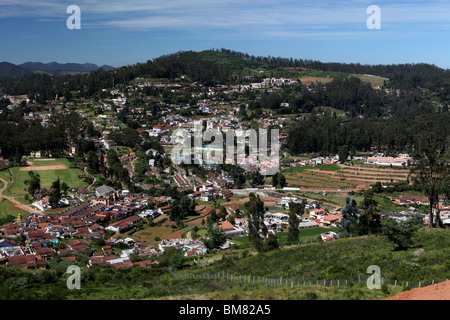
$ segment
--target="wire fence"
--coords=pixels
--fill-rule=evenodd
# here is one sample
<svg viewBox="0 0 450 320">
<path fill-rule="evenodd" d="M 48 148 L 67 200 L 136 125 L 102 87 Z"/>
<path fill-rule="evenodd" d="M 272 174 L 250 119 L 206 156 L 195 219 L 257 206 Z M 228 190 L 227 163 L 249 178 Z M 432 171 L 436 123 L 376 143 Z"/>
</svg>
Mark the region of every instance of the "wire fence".
<svg viewBox="0 0 450 320">
<path fill-rule="evenodd" d="M 272 278 L 263 276 L 247 275 L 241 275 L 231 274 L 224 271 L 213 273 L 173 273 L 173 277 L 184 279 L 201 279 L 213 281 L 222 281 L 226 280 L 241 283 L 263 284 L 269 287 L 277 287 L 282 286 L 287 287 L 304 286 L 344 287 L 360 283 L 368 283 L 370 275 L 359 273 L 350 277 L 347 279 L 304 279 L 286 278 L 282 276 L 276 278 Z M 444 280 L 421 280 L 417 281 L 399 280 L 386 279 L 381 276 L 380 281 L 381 286 L 385 285 L 398 286 L 402 287 L 407 290 L 420 287 L 423 287 L 444 281 L 448 281 L 448 279 Z"/>
</svg>

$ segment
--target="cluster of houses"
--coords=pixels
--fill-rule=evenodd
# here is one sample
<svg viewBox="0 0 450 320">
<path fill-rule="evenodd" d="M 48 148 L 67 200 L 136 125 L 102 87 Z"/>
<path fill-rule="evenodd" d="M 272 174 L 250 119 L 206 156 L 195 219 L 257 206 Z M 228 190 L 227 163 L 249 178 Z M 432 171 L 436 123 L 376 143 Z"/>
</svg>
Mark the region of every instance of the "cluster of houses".
<svg viewBox="0 0 450 320">
<path fill-rule="evenodd" d="M 396 166 L 408 166 L 413 159 L 407 154 L 399 154 L 398 157 L 393 157 L 385 156 L 381 152 L 371 157 L 355 157 L 354 160 L 359 160 L 364 163 L 369 164 L 389 166 L 389 165 Z M 311 166 L 319 165 L 336 164 L 339 162 L 339 158 L 337 155 L 333 157 L 318 157 L 310 159 L 297 159 L 289 165 L 292 167 L 296 167 Z"/>
<path fill-rule="evenodd" d="M 164 252 L 167 248 L 171 248 L 179 250 L 183 250 L 186 257 L 201 255 L 207 254 L 207 249 L 203 242 L 199 239 L 194 240 L 183 238 L 180 239 L 163 239 L 159 244 L 159 248 L 160 252 Z"/>
<path fill-rule="evenodd" d="M 13 265 L 19 265 L 26 268 L 46 268 L 48 258 L 57 255 L 63 260 L 75 260 L 77 252 L 89 249 L 91 240 L 104 239 L 107 244 L 101 251 L 94 252 L 89 264 L 109 264 L 117 267 L 126 266 L 131 266 L 130 251 L 123 250 L 120 255 L 115 254 L 107 248 L 119 241 L 124 241 L 128 244 L 134 244 L 132 238 L 117 240 L 111 237 L 107 239 L 107 232 L 123 234 L 131 229 L 144 218 L 157 218 L 162 212 L 161 208 L 153 209 L 157 203 L 167 201 L 167 197 L 152 197 L 147 195 L 133 194 L 127 194 L 119 198 L 115 188 L 103 186 L 96 189 L 95 197 L 89 202 L 80 202 L 59 212 L 51 214 L 40 213 L 32 214 L 25 218 L 20 218 L 15 222 L 0 226 L 0 264 Z M 149 257 L 159 252 L 154 246 L 138 244 L 133 247 L 133 254 Z M 153 263 L 147 260 L 147 264 Z"/>
<path fill-rule="evenodd" d="M 391 201 L 397 205 L 410 206 L 408 210 L 397 212 L 392 212 L 388 214 L 395 219 L 400 220 L 405 220 L 409 217 L 411 213 L 417 211 L 416 206 L 429 206 L 430 202 L 428 198 L 424 196 L 414 195 L 401 195 L 394 197 L 390 197 Z M 446 227 L 450 226 L 450 205 L 445 203 L 445 197 L 439 195 L 437 206 L 433 210 L 435 218 L 438 213 L 440 217 L 440 222 L 442 226 Z M 425 224 L 429 223 L 429 215 L 425 215 L 424 220 Z"/>
<path fill-rule="evenodd" d="M 322 165 L 337 164 L 338 162 L 338 156 L 334 156 L 336 157 L 318 157 L 310 159 L 297 159 L 289 165 L 292 167 L 302 167 L 309 166 Z"/>
<path fill-rule="evenodd" d="M 366 162 L 369 164 L 382 165 L 403 166 L 408 166 L 410 162 L 414 159 L 407 154 L 401 154 L 397 157 L 387 157 L 382 154 L 380 155 L 376 155 L 372 157 L 367 157 Z"/>
<path fill-rule="evenodd" d="M 211 201 L 215 198 L 226 199 L 230 198 L 234 194 L 228 189 L 220 187 L 211 183 L 204 183 L 199 185 L 192 187 L 193 192 L 189 194 L 189 198 L 196 199 L 203 201 Z"/>
<path fill-rule="evenodd" d="M 399 205 L 409 205 L 407 206 L 416 205 L 429 205 L 429 200 L 428 198 L 424 196 L 408 195 L 400 195 L 396 197 L 391 197 L 391 201 L 396 204 Z"/>
</svg>

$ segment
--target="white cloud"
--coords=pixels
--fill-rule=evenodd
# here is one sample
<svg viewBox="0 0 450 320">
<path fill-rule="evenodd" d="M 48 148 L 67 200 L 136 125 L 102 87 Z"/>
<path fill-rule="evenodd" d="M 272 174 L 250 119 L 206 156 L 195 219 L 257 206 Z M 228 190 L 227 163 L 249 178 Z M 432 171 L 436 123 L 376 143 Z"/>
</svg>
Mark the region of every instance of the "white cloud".
<svg viewBox="0 0 450 320">
<path fill-rule="evenodd" d="M 342 1 L 322 0 L 311 1 L 287 0 L 272 1 L 264 0 L 255 1 L 221 0 L 83 0 L 2 0 L 0 4 L 0 18 L 13 17 L 32 17 L 62 19 L 67 18 L 66 7 L 72 4 L 80 5 L 83 21 L 93 26 L 110 28 L 114 27 L 129 30 L 149 30 L 162 28 L 172 30 L 195 30 L 213 28 L 244 33 L 290 35 L 288 34 L 321 36 L 355 34 L 362 31 L 358 28 L 364 28 L 367 17 L 366 9 L 369 5 L 376 4 L 381 8 L 382 26 L 394 26 L 407 29 L 414 25 L 423 29 L 431 25 L 435 28 L 444 28 L 450 19 L 450 4 L 444 1 L 434 0 L 426 2 L 419 1 L 353 0 Z"/>
</svg>

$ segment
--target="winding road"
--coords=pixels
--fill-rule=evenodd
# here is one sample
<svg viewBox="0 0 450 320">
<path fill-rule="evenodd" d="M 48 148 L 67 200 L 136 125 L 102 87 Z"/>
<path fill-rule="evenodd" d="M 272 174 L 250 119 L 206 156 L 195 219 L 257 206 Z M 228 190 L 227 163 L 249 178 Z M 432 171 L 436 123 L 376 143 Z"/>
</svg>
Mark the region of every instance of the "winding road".
<svg viewBox="0 0 450 320">
<path fill-rule="evenodd" d="M 0 200 L 3 198 L 7 199 L 17 207 L 30 213 L 39 213 L 39 210 L 28 205 L 22 203 L 17 200 L 13 197 L 11 197 L 3 195 L 3 192 L 7 189 L 8 185 L 8 183 L 5 179 L 1 178 L 0 177 L 0 181 L 3 183 L 3 187 L 0 190 Z"/>
</svg>

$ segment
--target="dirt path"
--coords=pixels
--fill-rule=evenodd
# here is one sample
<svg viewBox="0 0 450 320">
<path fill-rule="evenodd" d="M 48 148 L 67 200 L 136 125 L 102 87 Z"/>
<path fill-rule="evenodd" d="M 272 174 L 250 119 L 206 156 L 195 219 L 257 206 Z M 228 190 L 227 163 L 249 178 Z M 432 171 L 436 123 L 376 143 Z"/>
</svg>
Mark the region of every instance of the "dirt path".
<svg viewBox="0 0 450 320">
<path fill-rule="evenodd" d="M 402 292 L 396 295 L 389 297 L 383 300 L 450 300 L 450 280 L 421 288 L 417 288 L 407 291 Z"/>
<path fill-rule="evenodd" d="M 8 187 L 8 183 L 5 179 L 1 178 L 0 179 L 4 185 L 0 191 L 0 199 L 3 198 L 7 199 L 8 200 L 14 204 L 14 205 L 20 209 L 24 210 L 31 213 L 39 213 L 39 210 L 28 205 L 22 203 L 17 200 L 13 197 L 11 197 L 3 195 L 3 193 L 6 189 Z"/>
<path fill-rule="evenodd" d="M 89 190 L 91 190 L 91 187 L 95 184 L 96 180 L 96 177 L 92 175 L 90 175 L 87 171 L 87 167 L 84 167 L 84 171 L 86 175 L 91 176 L 93 177 L 93 181 L 92 182 L 87 188 Z"/>
<path fill-rule="evenodd" d="M 3 186 L 0 190 L 0 200 L 3 196 L 3 194 L 4 190 L 8 187 L 8 185 L 7 181 L 2 178 L 0 178 L 1 182 L 2 180 Z"/>
<path fill-rule="evenodd" d="M 54 165 L 52 166 L 34 166 L 22 167 L 18 170 L 23 171 L 37 171 L 54 170 L 59 170 L 66 169 L 68 168 L 64 165 Z"/>
</svg>

